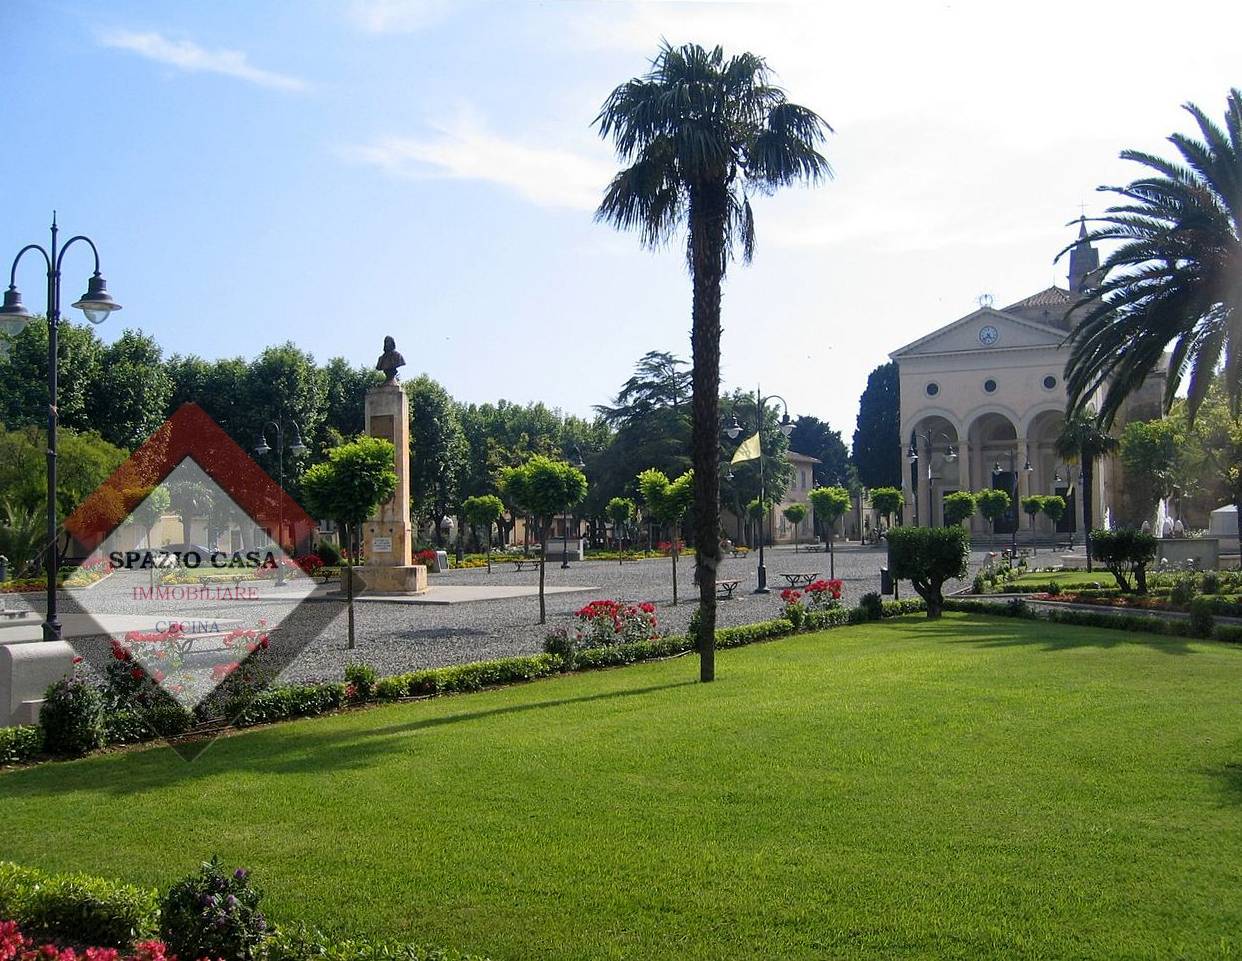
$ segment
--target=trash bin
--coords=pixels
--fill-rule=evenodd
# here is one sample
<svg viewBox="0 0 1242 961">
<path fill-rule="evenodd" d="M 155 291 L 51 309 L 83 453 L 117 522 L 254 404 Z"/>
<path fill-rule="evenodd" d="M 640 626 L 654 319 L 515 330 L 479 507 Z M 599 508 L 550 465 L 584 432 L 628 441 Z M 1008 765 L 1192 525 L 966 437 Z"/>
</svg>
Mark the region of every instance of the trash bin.
<svg viewBox="0 0 1242 961">
<path fill-rule="evenodd" d="M 893 580 L 888 567 L 883 567 L 880 569 L 881 583 L 881 595 L 893 595 L 894 589 Z"/>
</svg>

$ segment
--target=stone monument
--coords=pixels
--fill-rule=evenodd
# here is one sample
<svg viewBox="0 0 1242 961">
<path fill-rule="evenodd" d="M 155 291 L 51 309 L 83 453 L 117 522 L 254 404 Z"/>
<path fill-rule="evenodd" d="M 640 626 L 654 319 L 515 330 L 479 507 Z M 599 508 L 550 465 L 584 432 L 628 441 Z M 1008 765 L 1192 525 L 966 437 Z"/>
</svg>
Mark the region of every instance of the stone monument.
<svg viewBox="0 0 1242 961">
<path fill-rule="evenodd" d="M 427 571 L 424 566 L 412 564 L 413 531 L 410 518 L 409 445 L 410 440 L 408 399 L 397 377 L 398 368 L 406 364 L 390 335 L 384 342 L 384 350 L 375 367 L 385 374 L 385 382 L 368 390 L 365 397 L 364 415 L 365 429 L 368 435 L 385 439 L 394 444 L 397 483 L 393 498 L 378 507 L 374 516 L 363 525 L 363 548 L 367 563 L 354 571 L 360 582 L 359 591 L 366 594 L 417 594 L 427 590 Z"/>
</svg>

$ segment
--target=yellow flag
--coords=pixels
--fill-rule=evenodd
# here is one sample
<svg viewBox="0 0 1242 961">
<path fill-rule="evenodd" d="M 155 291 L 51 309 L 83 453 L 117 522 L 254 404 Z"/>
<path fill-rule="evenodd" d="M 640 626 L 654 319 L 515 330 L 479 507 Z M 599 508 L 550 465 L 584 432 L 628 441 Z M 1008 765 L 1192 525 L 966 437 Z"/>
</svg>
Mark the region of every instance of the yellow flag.
<svg viewBox="0 0 1242 961">
<path fill-rule="evenodd" d="M 760 437 L 759 433 L 758 433 L 746 439 L 738 448 L 732 458 L 731 464 L 736 464 L 747 461 L 758 459 L 761 457 Z"/>
</svg>

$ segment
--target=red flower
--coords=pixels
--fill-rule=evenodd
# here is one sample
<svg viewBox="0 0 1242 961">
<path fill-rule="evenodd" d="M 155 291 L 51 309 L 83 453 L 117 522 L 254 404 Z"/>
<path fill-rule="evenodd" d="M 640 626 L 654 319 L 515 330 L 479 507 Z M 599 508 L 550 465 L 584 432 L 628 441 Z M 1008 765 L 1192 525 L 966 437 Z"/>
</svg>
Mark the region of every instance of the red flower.
<svg viewBox="0 0 1242 961">
<path fill-rule="evenodd" d="M 264 649 L 267 649 L 269 646 L 269 639 L 268 635 L 264 634 L 259 641 L 259 646 Z"/>
<path fill-rule="evenodd" d="M 162 671 L 157 670 L 153 675 L 153 680 L 158 684 L 163 682 L 165 675 Z"/>
<path fill-rule="evenodd" d="M 130 676 L 135 680 L 141 680 L 145 674 L 141 667 L 135 667 L 130 670 Z"/>
</svg>

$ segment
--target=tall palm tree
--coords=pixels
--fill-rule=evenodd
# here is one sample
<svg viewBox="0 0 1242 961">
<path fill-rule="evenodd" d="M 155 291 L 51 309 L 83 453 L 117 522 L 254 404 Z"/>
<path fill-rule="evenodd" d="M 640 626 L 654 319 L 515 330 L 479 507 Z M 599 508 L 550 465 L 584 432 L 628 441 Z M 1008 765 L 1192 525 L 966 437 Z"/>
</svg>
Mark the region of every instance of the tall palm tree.
<svg viewBox="0 0 1242 961">
<path fill-rule="evenodd" d="M 694 474 L 696 575 L 700 591 L 699 646 L 701 681 L 714 679 L 715 582 L 719 559 L 718 450 L 721 283 L 738 244 L 744 262 L 754 254 L 755 232 L 750 197 L 799 180 L 817 181 L 832 174 L 827 161 L 816 149 L 831 129 L 815 112 L 787 101 L 784 91 L 770 82 L 770 72 L 763 58 L 745 52 L 727 59 L 719 45 L 710 51 L 695 44 L 673 47 L 664 43 L 649 72 L 614 89 L 594 121 L 602 137 L 613 139 L 620 160 L 627 165 L 611 181 L 595 217 L 619 228 L 639 230 L 644 245 L 657 248 L 667 243 L 684 222 L 688 227 L 687 259 L 692 278 L 692 455 Z"/>
<path fill-rule="evenodd" d="M 1082 478 L 1080 496 L 1082 500 L 1085 535 L 1085 548 L 1088 572 L 1093 570 L 1091 535 L 1094 521 L 1092 495 L 1095 463 L 1103 457 L 1111 454 L 1117 450 L 1119 442 L 1102 427 L 1098 415 L 1090 407 L 1067 411 L 1067 415 L 1055 442 L 1056 453 L 1068 462 L 1080 464 Z"/>
<path fill-rule="evenodd" d="M 1101 386 L 1105 389 L 1100 414 L 1106 427 L 1112 422 L 1126 396 L 1140 386 L 1171 345 L 1171 358 L 1164 402 L 1168 409 L 1183 378 L 1188 374 L 1188 412 L 1192 421 L 1223 359 L 1223 378 L 1235 416 L 1242 396 L 1242 92 L 1235 88 L 1229 94 L 1223 130 L 1192 103 L 1184 106 L 1198 124 L 1202 141 L 1175 133 L 1168 138 L 1182 156 L 1175 162 L 1133 149 L 1120 154 L 1150 169 L 1148 174 L 1124 187 L 1100 187 L 1123 199 L 1099 219 L 1087 239 L 1122 242 L 1105 260 L 1102 282 L 1087 288 L 1080 303 L 1083 317 L 1074 329 L 1066 379 L 1071 409 L 1084 405 Z"/>
</svg>

